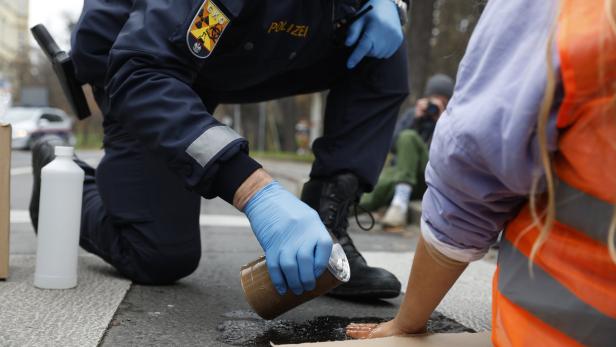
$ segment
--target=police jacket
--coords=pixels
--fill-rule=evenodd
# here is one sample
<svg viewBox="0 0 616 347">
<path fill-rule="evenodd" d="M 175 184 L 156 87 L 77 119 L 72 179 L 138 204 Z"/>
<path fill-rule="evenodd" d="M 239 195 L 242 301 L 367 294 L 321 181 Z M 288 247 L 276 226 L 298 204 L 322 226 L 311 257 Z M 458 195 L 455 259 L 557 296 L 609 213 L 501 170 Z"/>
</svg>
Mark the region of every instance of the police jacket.
<svg viewBox="0 0 616 347">
<path fill-rule="evenodd" d="M 280 73 L 312 64 L 326 52 L 334 34 L 333 22 L 356 11 L 361 5 L 361 0 L 184 0 L 85 0 L 84 9 L 72 37 L 72 53 L 78 78 L 94 87 L 98 92 L 97 100 L 104 105 L 105 117 L 116 121 L 150 150 L 162 156 L 173 170 L 182 176 L 188 187 L 207 197 L 219 196 L 231 203 L 236 188 L 260 165 L 248 157 L 248 142 L 232 130 L 215 120 L 206 106 L 210 94 L 235 91 L 259 84 Z"/>
</svg>

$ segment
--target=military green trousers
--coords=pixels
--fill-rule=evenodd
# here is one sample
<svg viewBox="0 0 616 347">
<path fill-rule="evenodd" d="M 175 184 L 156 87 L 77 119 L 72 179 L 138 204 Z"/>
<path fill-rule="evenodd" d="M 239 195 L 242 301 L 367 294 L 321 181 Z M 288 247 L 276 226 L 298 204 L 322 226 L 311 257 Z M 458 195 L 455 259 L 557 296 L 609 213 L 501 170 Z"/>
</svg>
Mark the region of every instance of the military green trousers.
<svg viewBox="0 0 616 347">
<path fill-rule="evenodd" d="M 428 161 L 428 148 L 426 144 L 415 130 L 404 130 L 400 134 L 394 146 L 396 156 L 394 165 L 386 166 L 381 173 L 375 188 L 372 192 L 364 194 L 361 199 L 360 206 L 370 211 L 373 211 L 385 206 L 389 206 L 394 194 L 396 183 L 409 183 L 412 187 L 412 193 L 411 198 L 416 199 L 421 198 L 425 191 L 426 187 L 424 172 Z"/>
</svg>

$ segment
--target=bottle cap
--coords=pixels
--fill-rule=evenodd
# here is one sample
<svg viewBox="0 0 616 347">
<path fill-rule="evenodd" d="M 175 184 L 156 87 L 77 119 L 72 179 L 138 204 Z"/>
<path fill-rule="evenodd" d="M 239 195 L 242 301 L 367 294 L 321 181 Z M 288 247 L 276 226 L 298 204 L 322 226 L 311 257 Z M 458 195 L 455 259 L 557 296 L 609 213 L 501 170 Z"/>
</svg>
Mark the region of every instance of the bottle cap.
<svg viewBox="0 0 616 347">
<path fill-rule="evenodd" d="M 332 248 L 332 252 L 329 259 L 328 268 L 334 277 L 340 281 L 345 283 L 349 281 L 351 275 L 350 270 L 350 265 L 347 258 L 345 253 L 342 247 L 339 243 L 335 243 Z"/>
<path fill-rule="evenodd" d="M 56 156 L 71 157 L 73 156 L 74 152 L 74 151 L 73 147 L 67 146 L 55 146 L 55 150 L 54 152 Z"/>
</svg>

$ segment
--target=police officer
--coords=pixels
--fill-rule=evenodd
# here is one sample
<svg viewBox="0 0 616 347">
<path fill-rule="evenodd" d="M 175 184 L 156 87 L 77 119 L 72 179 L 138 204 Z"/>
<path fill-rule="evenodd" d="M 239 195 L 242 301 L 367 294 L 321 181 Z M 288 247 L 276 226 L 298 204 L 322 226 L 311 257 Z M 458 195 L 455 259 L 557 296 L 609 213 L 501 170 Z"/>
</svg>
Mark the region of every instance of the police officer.
<svg viewBox="0 0 616 347">
<path fill-rule="evenodd" d="M 315 279 L 325 270 L 332 245 L 331 232 L 343 246 L 351 264 L 352 280 L 332 293 L 344 297 L 393 297 L 399 295 L 400 283 L 389 271 L 368 266 L 348 235 L 347 211 L 364 191 L 371 191 L 384 162 L 400 105 L 408 93 L 406 60 L 400 17 L 403 1 L 383 0 L 356 1 L 352 0 L 203 0 L 183 1 L 161 0 L 87 0 L 72 38 L 73 56 L 78 79 L 91 84 L 104 115 L 104 156 L 96 171 L 79 161 L 86 173 L 80 246 L 104 259 L 133 281 L 146 284 L 170 283 L 192 273 L 198 265 L 201 253 L 199 226 L 200 198 L 220 197 L 246 214 L 257 239 L 264 250 L 272 280 L 281 294 L 290 289 L 295 295 L 315 288 Z M 324 135 L 314 143 L 315 162 L 300 201 L 274 181 L 248 153 L 248 141 L 211 117 L 217 104 L 254 102 L 330 89 L 325 115 Z M 30 210 L 35 225 L 38 218 L 38 184 L 41 166 L 53 158 L 49 144 L 39 144 L 34 151 L 35 189 Z"/>
</svg>

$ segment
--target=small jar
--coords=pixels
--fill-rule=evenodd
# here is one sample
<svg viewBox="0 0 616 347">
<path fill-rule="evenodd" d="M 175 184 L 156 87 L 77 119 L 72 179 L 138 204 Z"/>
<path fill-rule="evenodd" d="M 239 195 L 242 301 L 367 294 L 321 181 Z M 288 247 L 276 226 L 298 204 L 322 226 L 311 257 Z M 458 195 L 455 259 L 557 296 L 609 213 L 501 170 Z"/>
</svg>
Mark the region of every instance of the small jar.
<svg viewBox="0 0 616 347">
<path fill-rule="evenodd" d="M 264 257 L 259 258 L 242 267 L 240 274 L 242 287 L 247 300 L 250 305 L 257 314 L 264 319 L 271 320 L 308 301 L 324 294 L 343 283 L 349 282 L 350 276 L 350 267 L 346 256 L 343 249 L 339 243 L 333 245 L 327 269 L 316 281 L 316 287 L 314 290 L 305 292 L 300 295 L 295 295 L 289 290 L 284 295 L 280 295 L 277 291 L 269 275 L 266 262 Z"/>
</svg>

